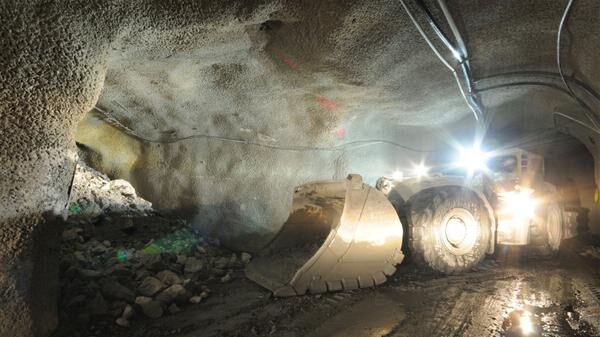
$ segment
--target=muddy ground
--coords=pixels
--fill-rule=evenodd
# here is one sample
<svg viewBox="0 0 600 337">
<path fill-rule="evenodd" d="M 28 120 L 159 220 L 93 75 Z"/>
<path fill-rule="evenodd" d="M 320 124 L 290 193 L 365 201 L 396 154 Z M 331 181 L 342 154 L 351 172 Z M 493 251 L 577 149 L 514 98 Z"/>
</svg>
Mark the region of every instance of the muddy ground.
<svg viewBox="0 0 600 337">
<path fill-rule="evenodd" d="M 184 307 L 181 312 L 156 319 L 141 318 L 132 322 L 129 328 L 119 327 L 109 319 L 96 319 L 83 326 L 74 326 L 64 322 L 57 336 L 67 336 L 75 330 L 81 336 L 207 336 L 278 336 L 285 337 L 308 336 L 316 337 L 335 336 L 367 337 L 384 336 L 517 336 L 524 335 L 510 318 L 524 310 L 530 312 L 534 330 L 527 336 L 600 336 L 600 259 L 592 253 L 596 249 L 592 243 L 573 240 L 565 244 L 559 256 L 550 260 L 519 260 L 512 256 L 499 262 L 493 258 L 488 259 L 476 270 L 460 276 L 446 276 L 420 270 L 409 263 L 400 267 L 395 275 L 384 286 L 350 292 L 287 298 L 272 298 L 269 293 L 245 278 L 242 270 L 236 271 L 232 282 L 211 284 L 211 296 L 198 305 Z"/>
</svg>

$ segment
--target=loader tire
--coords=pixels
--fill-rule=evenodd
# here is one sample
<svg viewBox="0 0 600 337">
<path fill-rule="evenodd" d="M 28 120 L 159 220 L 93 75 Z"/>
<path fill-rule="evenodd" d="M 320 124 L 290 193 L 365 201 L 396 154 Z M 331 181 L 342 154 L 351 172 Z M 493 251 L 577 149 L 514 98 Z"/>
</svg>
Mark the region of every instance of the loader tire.
<svg viewBox="0 0 600 337">
<path fill-rule="evenodd" d="M 443 187 L 424 190 L 411 199 L 407 217 L 409 228 L 409 245 L 413 261 L 420 265 L 448 274 L 455 274 L 469 270 L 480 263 L 484 258 L 487 251 L 490 239 L 490 220 L 483 202 L 474 192 L 460 187 Z"/>
<path fill-rule="evenodd" d="M 532 223 L 530 227 L 530 243 L 528 249 L 528 256 L 533 257 L 551 257 L 557 254 L 564 234 L 562 221 L 563 217 L 563 211 L 560 205 L 556 202 L 550 202 L 547 205 L 540 219 Z"/>
</svg>

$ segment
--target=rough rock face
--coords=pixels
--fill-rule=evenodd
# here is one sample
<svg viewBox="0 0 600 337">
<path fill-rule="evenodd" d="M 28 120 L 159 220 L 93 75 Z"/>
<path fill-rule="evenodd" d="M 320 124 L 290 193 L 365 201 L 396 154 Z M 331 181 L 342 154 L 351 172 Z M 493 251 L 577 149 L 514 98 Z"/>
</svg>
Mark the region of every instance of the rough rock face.
<svg viewBox="0 0 600 337">
<path fill-rule="evenodd" d="M 399 168 L 409 170 L 413 162 L 437 160 L 438 153 L 414 152 L 383 144 L 334 151 L 290 150 L 289 146 L 327 147 L 364 139 L 387 139 L 421 150 L 446 150 L 450 134 L 458 134 L 460 142 L 469 143 L 472 118 L 451 76 L 422 40 L 397 1 L 310 1 L 300 2 L 268 2 L 245 21 L 223 16 L 224 24 L 207 28 L 207 24 L 163 31 L 159 29 L 135 31 L 130 39 L 122 39 L 110 53 L 105 84 L 97 105 L 103 112 L 90 112 L 77 131 L 77 141 L 89 149 L 96 168 L 128 180 L 160 210 L 186 213 L 200 229 L 220 236 L 231 247 L 256 248 L 278 229 L 287 217 L 293 188 L 310 180 L 342 178 L 349 173 L 361 173 L 368 183 Z M 470 49 L 474 75 L 483 88 L 510 81 L 545 81 L 560 86 L 561 82 L 527 75 L 491 78 L 487 76 L 522 70 L 555 72 L 555 39 L 563 3 L 543 1 L 509 1 L 482 4 L 476 1 L 448 1 Z M 553 111 L 566 112 L 581 118 L 580 109 L 567 95 L 544 85 L 532 85 L 484 90 L 481 94 L 496 129 L 511 126 L 528 130 L 554 127 Z M 590 34 L 589 13 L 598 12 L 598 3 L 583 0 L 575 6 L 564 37 L 566 66 L 578 64 L 587 72 L 582 79 L 597 88 L 593 74 L 598 74 L 592 50 L 600 46 L 597 36 Z M 589 131 L 558 118 L 557 123 L 566 125 L 595 151 L 588 139 Z M 283 149 L 244 144 L 243 140 Z M 242 140 L 235 143 L 211 136 Z"/>
<path fill-rule="evenodd" d="M 208 296 L 213 285 L 227 282 L 241 273 L 241 269 L 252 259 L 248 253 L 234 253 L 220 246 L 218 240 L 202 236 L 184 221 L 162 217 L 153 210 L 150 203 L 139 197 L 129 183 L 123 180 L 112 180 L 98 172 L 80 163 L 76 169 L 66 223 L 60 247 L 60 309 L 61 327 L 57 336 L 85 336 L 87 332 L 96 329 L 113 329 L 113 323 L 124 328 L 129 327 L 132 322 L 175 314 L 197 305 Z M 98 330 L 97 335 L 105 335 Z"/>
<path fill-rule="evenodd" d="M 56 225 L 47 224 L 66 206 L 68 185 L 74 168 L 74 127 L 96 103 L 128 127 L 150 139 L 166 141 L 198 133 L 253 141 L 276 146 L 330 146 L 353 140 L 383 138 L 423 149 L 431 148 L 426 139 L 428 126 L 450 127 L 454 122 L 468 129 L 469 114 L 451 78 L 412 27 L 397 0 L 364 1 L 187 1 L 167 2 L 156 0 L 115 1 L 1 1 L 0 100 L 0 290 L 0 333 L 15 336 L 43 335 L 55 325 L 53 287 L 38 286 L 51 284 L 54 275 L 52 247 L 43 247 L 59 234 Z M 226 241 L 254 243 L 253 237 L 271 234 L 286 218 L 292 188 L 307 180 L 340 177 L 351 171 L 375 177 L 427 156 L 382 146 L 343 151 L 279 151 L 204 138 L 164 145 L 116 138 L 101 142 L 110 135 L 93 119 L 99 129 L 87 136 L 80 132 L 76 138 L 94 152 L 103 172 L 116 172 L 162 210 L 186 210 L 205 231 L 221 233 Z M 564 1 L 511 1 L 494 2 L 470 1 L 451 2 L 470 49 L 475 77 L 518 70 L 555 71 L 553 50 L 556 30 Z M 552 112 L 559 110 L 581 118 L 581 109 L 566 96 L 549 87 L 523 86 L 489 90 L 482 94 L 489 109 L 504 124 L 521 123 L 536 127 L 553 127 Z M 569 24 L 572 45 L 568 50 L 570 68 L 593 88 L 599 87 L 597 16 L 598 1 L 578 1 Z M 596 157 L 598 137 L 584 128 L 569 124 L 569 131 L 581 139 Z M 33 296 L 49 301 L 32 301 Z"/>
<path fill-rule="evenodd" d="M 0 165 L 0 287 L 0 335 L 16 336 L 46 335 L 56 327 L 57 270 L 56 247 L 60 224 L 55 218 L 65 206 L 68 188 L 74 167 L 73 129 L 79 119 L 92 108 L 99 95 L 105 70 L 105 49 L 110 32 L 93 33 L 99 27 L 83 13 L 92 10 L 81 4 L 70 7 L 71 15 L 80 16 L 83 20 L 72 20 L 58 3 L 40 5 L 36 2 L 17 2 L 9 1 L 0 3 L 0 19 L 4 24 L 0 32 L 3 47 L 0 56 Z"/>
<path fill-rule="evenodd" d="M 95 218 L 105 213 L 122 213 L 126 214 L 133 213 L 141 215 L 153 212 L 152 204 L 146 200 L 138 197 L 136 192 L 129 182 L 121 179 L 111 180 L 105 175 L 89 167 L 82 162 L 78 162 L 76 166 L 75 173 L 73 180 L 68 211 L 78 217 Z"/>
</svg>

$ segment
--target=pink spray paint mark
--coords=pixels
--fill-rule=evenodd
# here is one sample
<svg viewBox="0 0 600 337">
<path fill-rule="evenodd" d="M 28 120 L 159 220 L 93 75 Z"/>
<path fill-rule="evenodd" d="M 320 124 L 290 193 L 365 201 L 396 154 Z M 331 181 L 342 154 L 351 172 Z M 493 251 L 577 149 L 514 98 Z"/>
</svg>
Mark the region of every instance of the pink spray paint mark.
<svg viewBox="0 0 600 337">
<path fill-rule="evenodd" d="M 316 100 L 318 104 L 324 107 L 324 108 L 328 110 L 332 110 L 336 108 L 337 107 L 337 103 L 324 97 L 320 96 L 319 95 Z"/>
<path fill-rule="evenodd" d="M 285 64 L 291 69 L 293 70 L 297 70 L 298 66 L 297 62 L 296 64 L 292 59 L 286 57 L 280 53 L 277 53 L 276 56 L 277 60 L 278 59 Z"/>
<path fill-rule="evenodd" d="M 339 138 L 343 137 L 346 133 L 346 129 L 345 128 L 341 128 L 335 131 L 335 136 Z"/>
</svg>

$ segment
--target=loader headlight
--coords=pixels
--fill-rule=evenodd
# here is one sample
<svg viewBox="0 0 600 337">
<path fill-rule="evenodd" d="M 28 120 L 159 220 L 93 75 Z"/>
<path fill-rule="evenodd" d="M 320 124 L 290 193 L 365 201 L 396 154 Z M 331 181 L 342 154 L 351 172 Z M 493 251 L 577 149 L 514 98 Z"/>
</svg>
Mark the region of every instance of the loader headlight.
<svg viewBox="0 0 600 337">
<path fill-rule="evenodd" d="M 392 179 L 395 181 L 402 181 L 404 179 L 404 175 L 403 171 L 397 170 L 395 171 L 394 171 L 392 175 Z"/>
<path fill-rule="evenodd" d="M 471 148 L 464 148 L 460 149 L 459 157 L 458 166 L 462 167 L 468 170 L 469 173 L 485 170 L 487 169 L 487 163 L 489 155 L 481 150 L 479 146 L 474 146 Z"/>
<path fill-rule="evenodd" d="M 427 176 L 429 173 L 429 167 L 426 166 L 422 163 L 413 166 L 413 175 L 418 178 L 422 178 Z"/>
<path fill-rule="evenodd" d="M 516 222 L 531 220 L 535 215 L 535 212 L 539 202 L 533 197 L 533 190 L 528 188 L 520 188 L 512 191 L 499 193 L 499 198 L 501 202 L 501 212 L 505 215 L 511 217 Z"/>
</svg>

